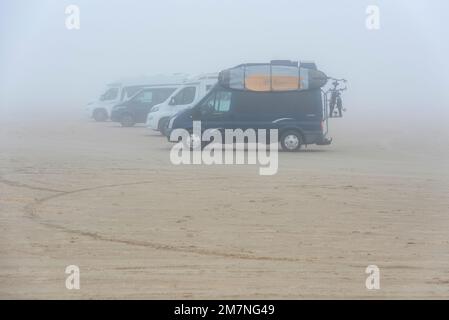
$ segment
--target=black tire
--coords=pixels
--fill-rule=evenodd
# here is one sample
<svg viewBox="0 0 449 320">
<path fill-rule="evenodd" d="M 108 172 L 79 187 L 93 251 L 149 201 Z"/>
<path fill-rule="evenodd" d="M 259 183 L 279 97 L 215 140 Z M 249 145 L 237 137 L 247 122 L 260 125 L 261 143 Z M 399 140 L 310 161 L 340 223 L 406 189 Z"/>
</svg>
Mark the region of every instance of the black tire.
<svg viewBox="0 0 449 320">
<path fill-rule="evenodd" d="M 281 135 L 280 140 L 280 144 L 283 151 L 292 152 L 299 151 L 303 143 L 303 139 L 301 134 L 299 131 L 293 130 L 287 130 Z"/>
<path fill-rule="evenodd" d="M 95 121 L 100 122 L 104 122 L 108 119 L 108 115 L 106 110 L 104 109 L 95 109 L 93 113 L 93 117 Z"/>
<path fill-rule="evenodd" d="M 133 115 L 128 113 L 126 113 L 122 115 L 120 119 L 120 124 L 121 122 L 122 127 L 133 127 L 135 125 L 135 121 Z"/>
<path fill-rule="evenodd" d="M 169 118 L 164 118 L 159 121 L 158 129 L 163 136 L 167 136 L 167 132 L 169 120 Z"/>
</svg>

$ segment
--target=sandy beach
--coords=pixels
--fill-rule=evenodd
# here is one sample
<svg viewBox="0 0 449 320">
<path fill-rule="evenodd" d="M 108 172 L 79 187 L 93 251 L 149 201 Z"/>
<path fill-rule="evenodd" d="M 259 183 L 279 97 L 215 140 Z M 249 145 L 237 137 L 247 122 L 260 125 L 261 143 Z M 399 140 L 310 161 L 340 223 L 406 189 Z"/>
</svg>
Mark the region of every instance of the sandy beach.
<svg viewBox="0 0 449 320">
<path fill-rule="evenodd" d="M 279 153 L 279 172 L 273 176 L 260 176 L 256 165 L 173 165 L 168 158 L 171 146 L 166 139 L 142 126 L 123 128 L 112 122 L 97 123 L 79 116 L 68 115 L 64 117 L 23 119 L 17 116 L 1 119 L 0 155 L 0 298 L 48 299 L 99 298 L 211 299 L 270 298 L 449 298 L 449 208 L 448 133 L 437 127 L 432 131 L 417 135 L 415 126 L 391 126 L 383 121 L 383 130 L 376 130 L 374 124 L 362 124 L 355 119 L 333 120 L 331 126 L 334 143 L 326 147 L 311 146 L 299 153 Z M 65 267 L 76 264 L 80 268 L 81 290 L 65 289 Z M 365 268 L 373 264 L 380 268 L 380 290 L 367 290 Z"/>
</svg>

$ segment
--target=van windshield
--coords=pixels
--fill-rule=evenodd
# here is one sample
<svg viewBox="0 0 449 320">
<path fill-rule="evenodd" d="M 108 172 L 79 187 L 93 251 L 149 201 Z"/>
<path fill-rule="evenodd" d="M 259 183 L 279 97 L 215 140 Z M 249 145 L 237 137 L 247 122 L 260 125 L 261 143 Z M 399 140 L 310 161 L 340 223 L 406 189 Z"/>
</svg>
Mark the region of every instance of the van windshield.
<svg viewBox="0 0 449 320">
<path fill-rule="evenodd" d="M 194 86 L 188 86 L 190 87 L 185 87 L 181 89 L 178 93 L 173 96 L 170 102 L 170 105 L 184 105 L 192 103 L 194 101 L 196 92 L 196 87 Z"/>
<path fill-rule="evenodd" d="M 101 95 L 100 100 L 103 101 L 113 100 L 117 98 L 118 94 L 119 88 L 115 87 L 105 90 L 107 91 Z"/>
<path fill-rule="evenodd" d="M 128 98 L 132 97 L 138 93 L 144 86 L 140 85 L 135 85 L 137 86 L 128 86 L 123 89 L 121 100 L 125 100 L 123 99 Z"/>
</svg>

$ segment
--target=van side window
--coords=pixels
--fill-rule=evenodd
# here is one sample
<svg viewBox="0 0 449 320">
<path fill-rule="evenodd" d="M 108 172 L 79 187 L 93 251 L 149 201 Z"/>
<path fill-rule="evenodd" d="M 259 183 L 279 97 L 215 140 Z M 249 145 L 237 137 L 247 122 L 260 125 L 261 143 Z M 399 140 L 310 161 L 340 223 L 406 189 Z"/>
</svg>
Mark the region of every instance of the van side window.
<svg viewBox="0 0 449 320">
<path fill-rule="evenodd" d="M 158 88 L 153 90 L 153 100 L 154 104 L 158 104 L 166 100 L 175 90 L 175 88 Z"/>
<path fill-rule="evenodd" d="M 231 102 L 231 92 L 227 91 L 218 91 L 216 95 L 215 104 L 214 106 L 215 112 L 220 112 L 220 113 L 224 112 L 228 112 L 230 110 Z"/>
<path fill-rule="evenodd" d="M 174 98 L 174 105 L 183 105 L 192 103 L 194 101 L 196 92 L 196 87 L 192 86 L 190 87 L 186 87 L 179 91 Z"/>
<path fill-rule="evenodd" d="M 153 98 L 153 92 L 148 90 L 141 92 L 135 96 L 135 100 L 142 103 L 151 103 Z"/>
<path fill-rule="evenodd" d="M 213 93 L 212 93 L 206 101 L 200 107 L 202 114 L 211 114 L 222 113 L 230 111 L 231 103 L 232 93 L 228 91 L 218 91 Z"/>
<path fill-rule="evenodd" d="M 143 86 L 128 86 L 123 89 L 122 97 L 122 101 L 125 97 L 129 98 L 133 96 L 138 93 L 142 88 L 143 90 Z"/>
</svg>

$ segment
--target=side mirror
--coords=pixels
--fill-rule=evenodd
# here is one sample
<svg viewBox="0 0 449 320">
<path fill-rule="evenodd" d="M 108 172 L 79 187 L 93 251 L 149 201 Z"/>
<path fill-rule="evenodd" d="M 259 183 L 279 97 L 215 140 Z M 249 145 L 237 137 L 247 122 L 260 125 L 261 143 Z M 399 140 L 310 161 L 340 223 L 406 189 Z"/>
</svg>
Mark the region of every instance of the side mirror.
<svg viewBox="0 0 449 320">
<path fill-rule="evenodd" d="M 176 98 L 172 97 L 169 102 L 169 105 L 175 105 L 175 99 Z"/>
</svg>

